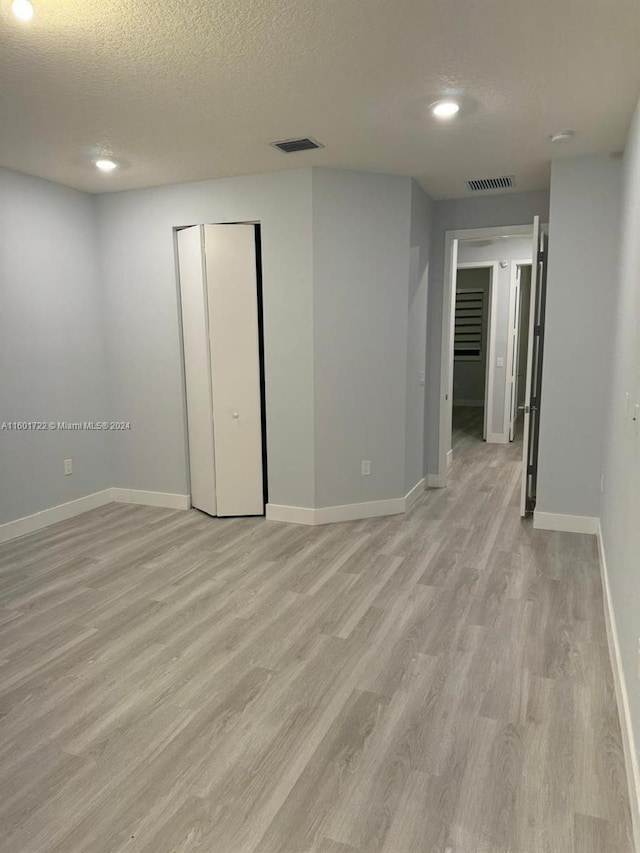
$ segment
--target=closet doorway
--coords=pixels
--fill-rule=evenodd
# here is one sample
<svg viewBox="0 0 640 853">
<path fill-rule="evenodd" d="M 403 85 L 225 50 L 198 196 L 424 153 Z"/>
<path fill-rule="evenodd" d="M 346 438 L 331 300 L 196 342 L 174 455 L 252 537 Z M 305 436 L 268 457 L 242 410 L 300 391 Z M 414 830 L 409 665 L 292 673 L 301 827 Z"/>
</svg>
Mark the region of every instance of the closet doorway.
<svg viewBox="0 0 640 853">
<path fill-rule="evenodd" d="M 182 327 L 191 500 L 192 506 L 213 516 L 263 515 L 267 499 L 264 358 L 262 311 L 262 281 L 259 225 L 242 223 L 193 226 L 179 229 L 176 235 Z"/>
</svg>

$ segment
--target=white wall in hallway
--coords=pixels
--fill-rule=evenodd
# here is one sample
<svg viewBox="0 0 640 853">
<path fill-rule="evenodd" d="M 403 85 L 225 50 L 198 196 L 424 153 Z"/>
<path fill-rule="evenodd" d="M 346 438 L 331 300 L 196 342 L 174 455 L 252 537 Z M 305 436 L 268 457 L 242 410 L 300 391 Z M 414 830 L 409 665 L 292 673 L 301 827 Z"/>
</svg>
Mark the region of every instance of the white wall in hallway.
<svg viewBox="0 0 640 853">
<path fill-rule="evenodd" d="M 431 237 L 434 203 L 417 183 L 413 180 L 411 195 L 410 258 L 408 311 L 407 379 L 406 406 L 405 456 L 405 494 L 424 476 L 424 446 L 426 379 L 426 348 L 428 281 L 430 264 Z"/>
<path fill-rule="evenodd" d="M 552 169 L 547 296 L 541 404 L 537 502 L 536 509 L 541 512 L 595 517 L 599 515 L 602 444 L 607 415 L 609 375 L 612 347 L 620 220 L 621 160 L 605 155 L 597 157 L 579 157 L 554 161 Z"/>
<path fill-rule="evenodd" d="M 407 400 L 408 303 L 412 181 L 408 178 L 326 169 L 313 169 L 313 256 L 315 447 L 315 506 L 321 507 L 380 500 L 405 495 L 405 428 Z M 371 475 L 362 476 L 361 461 L 371 461 Z"/>
<path fill-rule="evenodd" d="M 629 134 L 623 165 L 623 190 L 621 211 L 619 264 L 599 283 L 613 303 L 615 289 L 617 297 L 613 321 L 613 343 L 604 378 L 605 392 L 603 403 L 608 416 L 606 421 L 603 464 L 604 484 L 601 506 L 603 541 L 606 554 L 611 598 L 617 627 L 620 655 L 629 703 L 629 721 L 633 731 L 636 749 L 640 748 L 640 690 L 638 686 L 638 647 L 640 635 L 640 573 L 638 564 L 640 552 L 640 430 L 638 421 L 633 421 L 633 406 L 640 402 L 640 103 Z M 640 844 L 640 811 L 637 790 L 634 806 L 636 821 L 636 842 Z M 627 392 L 630 399 L 626 414 L 624 403 Z M 610 170 L 608 163 L 600 165 L 606 174 Z M 640 750 L 635 755 L 640 763 Z"/>
<path fill-rule="evenodd" d="M 47 181 L 0 169 L 0 421 L 54 421 L 75 422 L 109 420 L 103 315 L 96 252 L 95 198 Z M 21 431 L 1 430 L 0 435 L 0 525 L 111 486 L 111 465 L 106 434 L 100 431 Z M 64 476 L 64 459 L 73 459 L 73 475 Z"/>
</svg>

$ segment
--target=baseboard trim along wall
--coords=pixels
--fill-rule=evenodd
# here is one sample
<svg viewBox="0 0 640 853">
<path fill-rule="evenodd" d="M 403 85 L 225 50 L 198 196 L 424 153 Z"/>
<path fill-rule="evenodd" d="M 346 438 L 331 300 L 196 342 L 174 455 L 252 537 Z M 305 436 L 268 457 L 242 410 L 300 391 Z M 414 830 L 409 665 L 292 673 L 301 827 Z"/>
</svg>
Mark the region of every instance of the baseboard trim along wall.
<svg viewBox="0 0 640 853">
<path fill-rule="evenodd" d="M 509 444 L 509 435 L 504 433 L 487 433 L 486 442 L 488 443 L 505 444 Z"/>
<path fill-rule="evenodd" d="M 174 509 L 189 509 L 191 505 L 190 495 L 158 492 L 117 488 L 112 488 L 113 500 L 116 502 L 137 504 Z"/>
<path fill-rule="evenodd" d="M 640 851 L 640 771 L 633 731 L 626 684 L 622 663 L 614 609 L 610 589 L 606 558 L 600 521 L 597 520 L 597 535 L 605 613 L 605 618 L 609 651 L 614 680 L 622 738 L 635 845 L 635 850 Z"/>
<path fill-rule="evenodd" d="M 0 525 L 0 544 L 36 531 L 112 502 L 112 489 L 107 489 L 102 491 L 90 494 L 76 499 Z"/>
<path fill-rule="evenodd" d="M 542 512 L 535 510 L 533 518 L 533 525 L 535 529 L 577 533 L 593 534 L 597 534 L 599 527 L 599 521 L 598 517 L 579 516 Z"/>
<path fill-rule="evenodd" d="M 405 503 L 405 511 L 407 511 L 413 506 L 423 493 L 426 487 L 424 477 L 415 484 L 415 485 L 407 494 L 404 499 Z"/>
<path fill-rule="evenodd" d="M 421 479 L 403 498 L 397 498 L 317 508 L 313 508 L 267 504 L 266 509 L 266 520 L 311 525 L 321 525 L 331 523 L 363 519 L 403 513 L 412 507 L 425 490 L 425 480 Z"/>
<path fill-rule="evenodd" d="M 427 474 L 425 478 L 425 486 L 427 489 L 432 488 L 443 488 L 447 486 L 446 478 L 441 476 L 437 474 Z"/>
<path fill-rule="evenodd" d="M 189 495 L 156 492 L 115 488 L 109 488 L 41 511 L 0 525 L 0 544 L 37 531 L 56 523 L 63 521 L 112 502 L 130 503 L 174 509 L 189 509 L 191 505 Z"/>
</svg>

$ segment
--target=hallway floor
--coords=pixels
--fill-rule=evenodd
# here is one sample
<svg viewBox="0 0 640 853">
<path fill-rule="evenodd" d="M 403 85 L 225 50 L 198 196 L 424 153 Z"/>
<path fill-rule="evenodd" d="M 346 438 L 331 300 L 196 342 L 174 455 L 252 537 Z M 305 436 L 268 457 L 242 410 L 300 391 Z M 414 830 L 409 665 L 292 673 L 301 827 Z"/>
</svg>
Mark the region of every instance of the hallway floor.
<svg viewBox="0 0 640 853">
<path fill-rule="evenodd" d="M 427 492 L 407 515 L 311 528 L 247 519 L 216 520 L 198 513 L 113 504 L 0 547 L 0 797 L 1 853 L 465 853 L 631 853 L 630 820 L 619 726 L 608 654 L 595 538 L 537 531 L 519 518 L 520 446 L 486 445 L 478 435 L 477 411 L 457 412 L 450 486 Z"/>
</svg>

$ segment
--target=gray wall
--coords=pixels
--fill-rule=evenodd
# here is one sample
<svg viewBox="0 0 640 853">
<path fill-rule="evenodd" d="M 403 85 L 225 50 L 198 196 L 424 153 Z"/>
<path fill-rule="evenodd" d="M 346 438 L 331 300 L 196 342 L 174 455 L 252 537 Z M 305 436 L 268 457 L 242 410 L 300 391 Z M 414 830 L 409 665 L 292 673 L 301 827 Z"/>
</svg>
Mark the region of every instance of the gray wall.
<svg viewBox="0 0 640 853">
<path fill-rule="evenodd" d="M 426 370 L 426 329 L 431 226 L 434 204 L 430 198 L 414 180 L 411 191 L 411 217 L 408 316 L 407 373 L 405 450 L 405 494 L 424 476 L 424 449 Z"/>
<path fill-rule="evenodd" d="M 409 252 L 411 213 L 411 180 L 407 178 L 335 170 L 313 169 L 313 258 L 315 445 L 315 506 L 320 507 L 399 497 L 405 493 L 405 430 L 408 322 Z M 371 476 L 361 476 L 361 460 L 371 461 Z"/>
<path fill-rule="evenodd" d="M 0 421 L 76 421 L 109 419 L 102 312 L 96 256 L 95 201 L 90 196 L 35 178 L 0 169 Z M 0 523 L 4 523 L 112 486 L 111 474 L 105 433 L 93 431 L 0 431 Z M 73 476 L 64 476 L 63 460 L 73 458 Z"/>
<path fill-rule="evenodd" d="M 262 229 L 268 465 L 270 503 L 313 507 L 314 483 L 313 422 L 313 361 L 311 238 L 311 170 L 302 170 L 210 181 L 104 195 L 98 198 L 100 255 L 105 298 L 113 417 L 132 421 L 132 431 L 113 438 L 116 447 L 112 486 L 182 494 L 188 493 L 182 369 L 173 229 L 177 226 L 230 221 L 261 221 Z"/>
<path fill-rule="evenodd" d="M 545 192 L 533 192 L 440 201 L 435 204 L 431 244 L 431 257 L 429 277 L 428 320 L 428 378 L 426 407 L 425 458 L 426 471 L 435 475 L 438 471 L 439 418 L 441 396 L 444 401 L 445 389 L 440 389 L 440 366 L 441 357 L 445 232 L 449 230 L 529 224 L 537 214 L 543 222 L 548 221 L 549 194 Z"/>
<path fill-rule="evenodd" d="M 609 371 L 606 377 L 608 388 L 606 399 L 609 415 L 606 427 L 603 470 L 604 484 L 601 507 L 603 538 L 623 668 L 627 689 L 636 747 L 640 747 L 640 692 L 638 688 L 638 639 L 640 635 L 640 573 L 638 565 L 640 549 L 640 435 L 637 422 L 632 422 L 633 405 L 640 403 L 640 188 L 640 108 L 639 104 L 628 139 L 624 162 L 624 190 L 622 202 L 621 243 L 618 271 L 619 280 L 617 306 L 614 316 L 614 341 Z M 624 411 L 624 396 L 628 391 L 631 404 L 626 417 Z M 611 282 L 608 277 L 602 284 L 610 299 Z"/>
<path fill-rule="evenodd" d="M 459 243 L 458 258 L 459 263 L 499 261 L 504 260 L 508 261 L 508 267 L 499 268 L 496 298 L 496 322 L 494 340 L 494 363 L 489 367 L 493 372 L 493 398 L 489 405 L 488 433 L 502 434 L 504 430 L 505 405 L 507 374 L 506 376 L 511 270 L 511 261 L 531 259 L 532 253 L 532 239 L 528 237 L 522 238 L 502 238 L 492 241 L 463 242 Z M 497 367 L 497 358 L 503 358 L 504 367 Z"/>
<path fill-rule="evenodd" d="M 599 491 L 602 466 L 602 438 L 605 428 L 609 380 L 608 371 L 611 349 L 620 213 L 621 161 L 608 156 L 571 158 L 555 161 L 552 166 L 547 298 L 540 426 L 540 444 L 537 509 L 542 512 L 591 516 L 599 515 Z"/>
<path fill-rule="evenodd" d="M 486 356 L 489 342 L 488 336 L 490 313 L 490 305 L 489 300 L 491 272 L 490 268 L 459 269 L 457 275 L 456 290 L 474 289 L 483 291 L 484 305 L 484 312 L 482 334 L 482 349 L 479 360 L 454 360 L 453 393 L 453 399 L 454 405 L 468 404 L 472 403 L 484 406 L 487 367 Z"/>
</svg>

